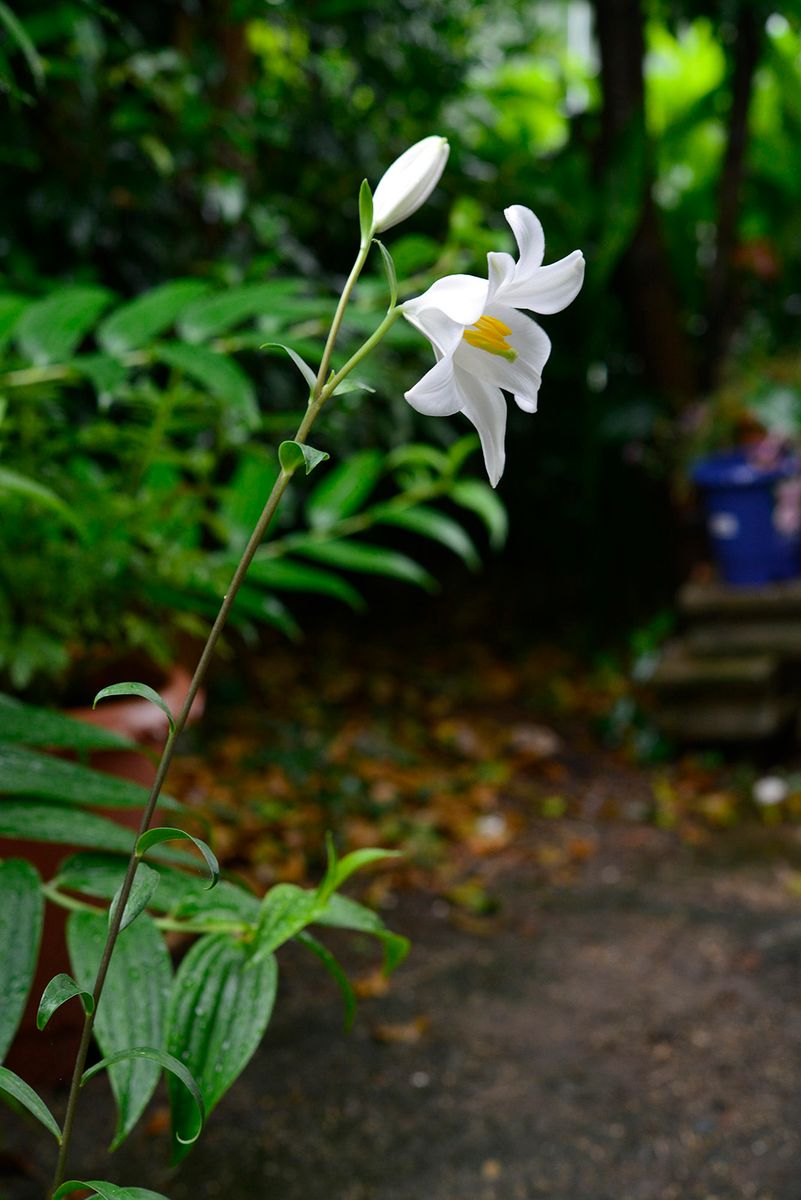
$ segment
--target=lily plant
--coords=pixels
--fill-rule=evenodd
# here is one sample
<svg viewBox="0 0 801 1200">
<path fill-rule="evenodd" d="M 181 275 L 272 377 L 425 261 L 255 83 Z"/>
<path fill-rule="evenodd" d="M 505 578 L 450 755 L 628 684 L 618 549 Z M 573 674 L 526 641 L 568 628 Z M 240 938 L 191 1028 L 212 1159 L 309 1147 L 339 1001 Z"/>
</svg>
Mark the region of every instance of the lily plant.
<svg viewBox="0 0 801 1200">
<path fill-rule="evenodd" d="M 517 261 L 503 251 L 489 254 L 487 279 L 462 274 L 440 279 L 422 295 L 399 304 L 395 269 L 389 250 L 375 237 L 414 214 L 436 188 L 448 157 L 448 141 L 432 135 L 414 145 L 389 167 L 373 193 L 365 180 L 359 196 L 361 244 L 338 302 L 317 368 L 285 346 L 309 389 L 306 411 L 294 437 L 278 447 L 281 468 L 223 598 L 179 714 L 170 712 L 161 696 L 141 682 L 110 684 L 95 699 L 132 693 L 156 703 L 168 717 L 168 732 L 152 788 L 121 880 L 107 867 L 76 866 L 46 891 L 49 898 L 71 909 L 70 946 L 76 978 L 62 974 L 48 984 L 39 1007 L 40 1027 L 62 1003 L 82 1003 L 85 1015 L 63 1123 L 59 1124 L 33 1089 L 10 1070 L 0 1066 L 0 1090 L 38 1119 L 56 1136 L 58 1152 L 49 1198 L 59 1200 L 81 1189 L 105 1200 L 165 1200 L 149 1190 L 101 1181 L 70 1178 L 72 1143 L 83 1085 L 98 1072 L 108 1070 L 119 1109 L 118 1144 L 141 1114 L 162 1069 L 169 1077 L 176 1162 L 196 1139 L 206 1116 L 252 1057 L 269 1019 L 276 986 L 275 951 L 292 937 L 311 948 L 336 977 L 350 1005 L 353 994 L 340 967 L 307 930 L 310 925 L 337 926 L 375 934 L 383 941 L 389 970 L 406 954 L 405 940 L 389 932 L 375 914 L 338 893 L 353 872 L 389 853 L 363 849 L 338 860 L 330 846 L 327 874 L 316 891 L 278 884 L 260 901 L 227 883 L 205 893 L 158 857 L 165 842 L 188 839 L 201 851 L 215 884 L 220 874 L 211 847 L 180 829 L 153 824 L 177 744 L 239 590 L 294 475 L 313 471 L 328 455 L 308 441 L 319 412 L 342 390 L 352 372 L 402 315 L 431 341 L 437 364 L 405 394 L 409 404 L 422 413 L 440 416 L 463 412 L 479 431 L 489 481 L 495 486 L 503 473 L 507 391 L 524 410 L 533 413 L 551 341 L 525 311 L 550 314 L 567 306 L 582 286 L 584 259 L 578 250 L 550 266 L 543 266 L 544 238 L 540 223 L 529 209 L 515 204 L 505 212 L 520 249 Z M 168 1045 L 118 1044 L 119 1022 L 103 1020 L 104 1006 L 118 998 L 127 960 L 137 939 L 143 944 L 161 928 L 200 936 L 179 967 L 170 1000 Z M 337 340 L 353 290 L 374 245 L 383 257 L 391 297 L 387 313 L 362 346 L 338 367 L 333 364 Z M 0 863 L 24 893 L 27 864 Z M 203 1058 L 207 1045 L 234 1047 L 221 1061 Z M 87 1056 L 94 1035 L 104 1057 L 87 1071 Z M 111 900 L 106 921 L 98 917 L 97 897 Z M 171 971 L 163 945 L 157 956 L 159 972 Z M 148 1002 L 133 986 L 125 1003 Z M 91 905 L 69 894 L 84 889 L 94 899 Z M 198 1019 L 200 995 L 212 1016 Z M 110 1001 L 103 996 L 110 979 Z M 132 1078 L 140 1081 L 132 1097 Z"/>
</svg>

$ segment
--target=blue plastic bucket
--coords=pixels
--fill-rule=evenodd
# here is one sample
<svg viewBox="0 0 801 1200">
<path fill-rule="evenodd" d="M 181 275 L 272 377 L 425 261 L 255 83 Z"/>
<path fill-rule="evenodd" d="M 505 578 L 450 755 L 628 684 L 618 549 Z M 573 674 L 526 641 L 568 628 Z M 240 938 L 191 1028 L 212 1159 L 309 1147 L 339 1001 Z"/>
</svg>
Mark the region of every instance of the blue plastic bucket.
<svg viewBox="0 0 801 1200">
<path fill-rule="evenodd" d="M 761 468 L 741 449 L 716 453 L 697 463 L 692 472 L 693 481 L 703 490 L 707 512 L 707 525 L 720 572 L 728 583 L 743 585 L 756 585 L 798 577 L 801 571 L 801 520 L 788 520 L 778 501 L 777 492 L 782 482 L 798 476 L 799 464 L 795 458 L 787 456 L 770 469 Z"/>
</svg>

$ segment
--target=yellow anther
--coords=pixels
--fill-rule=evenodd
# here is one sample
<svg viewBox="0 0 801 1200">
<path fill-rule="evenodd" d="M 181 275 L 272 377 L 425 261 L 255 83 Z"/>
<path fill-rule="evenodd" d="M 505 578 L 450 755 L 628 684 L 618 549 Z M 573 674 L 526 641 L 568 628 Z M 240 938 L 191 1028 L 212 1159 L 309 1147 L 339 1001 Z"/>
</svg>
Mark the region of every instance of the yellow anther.
<svg viewBox="0 0 801 1200">
<path fill-rule="evenodd" d="M 512 361 L 516 359 L 517 353 L 506 339 L 511 336 L 512 330 L 505 324 L 497 318 L 486 315 L 482 315 L 472 326 L 465 330 L 463 336 L 465 341 L 470 345 L 493 355 Z"/>
</svg>

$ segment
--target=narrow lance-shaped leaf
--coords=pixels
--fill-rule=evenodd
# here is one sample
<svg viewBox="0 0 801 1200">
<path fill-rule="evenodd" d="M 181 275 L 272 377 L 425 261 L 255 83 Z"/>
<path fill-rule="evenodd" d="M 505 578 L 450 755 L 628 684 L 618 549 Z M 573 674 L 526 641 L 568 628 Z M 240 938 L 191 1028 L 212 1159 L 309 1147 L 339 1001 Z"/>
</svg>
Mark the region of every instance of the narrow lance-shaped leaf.
<svg viewBox="0 0 801 1200">
<path fill-rule="evenodd" d="M 480 565 L 480 558 L 471 540 L 460 525 L 451 518 L 433 508 L 423 505 L 417 505 L 413 507 L 401 507 L 387 504 L 379 509 L 375 514 L 377 523 L 395 526 L 434 540 L 444 545 L 463 560 L 471 569 L 476 570 Z"/>
<path fill-rule="evenodd" d="M 367 244 L 373 232 L 373 196 L 368 182 L 365 178 L 361 185 L 359 195 L 359 209 L 360 229 L 362 244 Z"/>
<path fill-rule="evenodd" d="M 273 348 L 277 348 L 283 350 L 291 359 L 303 377 L 309 387 L 310 391 L 313 391 L 316 385 L 316 373 L 308 363 L 293 349 L 289 346 L 278 342 L 269 342 L 263 344 L 262 348 L 266 349 Z"/>
<path fill-rule="evenodd" d="M 43 842 L 51 842 L 125 853 L 130 851 L 133 835 L 131 830 L 111 820 L 71 806 L 28 800 L 13 801 L 0 796 L 0 836 Z"/>
<path fill-rule="evenodd" d="M 408 556 L 372 544 L 341 539 L 324 541 L 307 538 L 293 542 L 293 548 L 296 553 L 330 566 L 362 573 L 381 575 L 402 580 L 434 592 L 438 584 L 428 572 Z"/>
<path fill-rule="evenodd" d="M 317 912 L 314 918 L 314 924 L 351 930 L 370 934 L 376 937 L 383 943 L 385 959 L 383 968 L 387 974 L 395 969 L 404 959 L 408 953 L 409 947 L 408 939 L 387 929 L 378 914 L 348 897 L 335 893 L 330 896 L 324 909 Z"/>
<path fill-rule="evenodd" d="M 476 514 L 484 523 L 489 533 L 490 543 L 494 549 L 500 549 L 505 543 L 508 530 L 508 519 L 505 507 L 494 490 L 488 484 L 476 479 L 463 479 L 455 482 L 450 489 L 449 496 L 457 504 Z"/>
<path fill-rule="evenodd" d="M 193 836 L 182 829 L 167 827 L 157 827 L 146 831 L 137 841 L 136 852 L 140 858 L 151 848 L 164 842 L 185 840 L 191 842 L 200 852 L 209 868 L 210 880 L 208 887 L 213 887 L 219 881 L 220 871 L 218 860 L 206 842 Z"/>
<path fill-rule="evenodd" d="M 62 759 L 21 748 L 17 745 L 0 744 L 0 794 L 13 794 L 17 796 L 33 796 L 72 805 L 84 805 L 124 809 L 143 808 L 147 802 L 148 790 L 139 784 L 112 776 Z M 180 810 L 183 806 L 170 797 L 163 797 L 164 807 Z"/>
<path fill-rule="evenodd" d="M 175 720 L 169 707 L 162 697 L 153 688 L 146 684 L 135 682 L 123 682 L 117 684 L 109 685 L 100 690 L 95 697 L 92 705 L 95 709 L 99 701 L 107 698 L 121 696 L 135 696 L 146 700 L 154 704 L 165 714 L 171 732 L 175 731 Z"/>
<path fill-rule="evenodd" d="M 323 530 L 331 528 L 339 521 L 359 510 L 374 489 L 383 471 L 383 454 L 376 450 L 365 450 L 357 453 L 344 462 L 327 471 L 323 479 L 315 487 L 309 496 L 305 508 L 307 519 L 313 528 Z"/>
<path fill-rule="evenodd" d="M 345 1029 L 349 1030 L 352 1026 L 356 1011 L 356 997 L 355 992 L 346 973 L 333 954 L 318 940 L 306 931 L 302 931 L 296 935 L 296 940 L 301 944 L 314 953 L 323 964 L 339 987 L 342 994 L 345 1011 Z"/>
<path fill-rule="evenodd" d="M 0 1066 L 0 1094 L 4 1094 L 21 1105 L 29 1112 L 61 1143 L 61 1131 L 53 1115 L 35 1091 L 18 1076 L 7 1068 Z"/>
<path fill-rule="evenodd" d="M 170 957 L 162 936 L 149 916 L 144 912 L 136 922 L 120 934 L 109 967 L 103 998 L 95 1016 L 94 1034 L 103 1054 L 107 1056 L 142 1045 L 164 1049 L 167 1002 L 172 974 Z M 135 1126 L 156 1087 L 160 1074 L 159 1063 L 143 1058 L 117 1060 L 108 1070 L 118 1114 L 113 1147 L 119 1145 Z M 71 913 L 67 927 L 68 948 L 74 975 L 83 988 L 92 988 L 107 936 L 107 920 L 104 913 Z"/>
<path fill-rule="evenodd" d="M 317 593 L 337 598 L 356 610 L 364 609 L 364 601 L 356 589 L 339 575 L 305 563 L 297 562 L 286 557 L 273 557 L 266 553 L 261 556 L 257 553 L 257 557 L 251 565 L 248 577 L 252 583 L 258 583 L 270 589 Z"/>
<path fill-rule="evenodd" d="M 79 532 L 84 531 L 80 519 L 62 499 L 48 487 L 31 478 L 5 468 L 0 468 L 0 491 L 12 492 L 33 501 L 35 505 L 55 513 L 64 524 Z"/>
<path fill-rule="evenodd" d="M 112 299 L 112 295 L 107 289 L 93 286 L 74 285 L 60 288 L 47 297 L 29 306 L 18 321 L 14 335 L 21 352 L 37 366 L 69 359 L 80 342 Z"/>
<path fill-rule="evenodd" d="M 118 308 L 102 322 L 97 331 L 97 339 L 100 345 L 111 354 L 121 354 L 144 346 L 171 326 L 188 304 L 208 292 L 210 286 L 202 280 L 174 280 L 146 292 Z"/>
<path fill-rule="evenodd" d="M 119 927 L 120 932 L 128 927 L 148 906 L 154 894 L 160 883 L 160 874 L 141 861 L 138 865 L 131 889 Z M 112 899 L 108 914 L 109 925 L 113 922 L 119 903 L 119 898 L 122 884 Z"/>
<path fill-rule="evenodd" d="M 378 239 L 372 239 L 380 250 L 390 292 L 390 300 L 389 309 L 394 308 L 397 302 L 398 294 L 398 284 L 395 266 L 393 259 L 389 251 L 383 243 Z"/>
<path fill-rule="evenodd" d="M 199 386 L 224 402 L 223 413 L 226 425 L 234 432 L 243 435 L 256 427 L 259 420 L 259 413 L 254 386 L 250 378 L 235 360 L 204 346 L 192 346 L 178 342 L 160 344 L 155 352 L 161 361 L 181 372 Z"/>
<path fill-rule="evenodd" d="M 168 1049 L 185 1063 L 198 1083 L 206 1108 L 209 1114 L 250 1060 L 269 1023 L 277 987 L 277 968 L 273 955 L 257 959 L 249 955 L 245 946 L 224 934 L 204 936 L 192 947 L 179 967 L 171 993 L 168 1023 Z M 187 1096 L 170 1078 L 169 1087 L 174 1127 L 180 1128 L 186 1117 Z M 178 1162 L 185 1154 L 188 1147 L 175 1140 L 173 1159 Z"/>
<path fill-rule="evenodd" d="M 53 1200 L 61 1200 L 77 1191 L 84 1191 L 89 1190 L 101 1200 L 169 1200 L 161 1194 L 138 1187 L 122 1187 L 106 1181 L 91 1180 L 87 1181 L 70 1180 L 63 1183 L 53 1195 Z"/>
<path fill-rule="evenodd" d="M 132 748 L 135 744 L 129 739 L 96 725 L 74 719 L 52 710 L 23 703 L 14 698 L 0 693 L 0 741 L 27 746 L 41 746 L 82 750 L 118 748 Z"/>
<path fill-rule="evenodd" d="M 174 1134 L 181 1146 L 189 1146 L 195 1142 L 199 1136 L 205 1120 L 205 1107 L 201 1093 L 196 1082 L 191 1073 L 184 1064 L 172 1055 L 155 1047 L 135 1047 L 131 1049 L 122 1050 L 103 1059 L 84 1072 L 81 1081 L 82 1087 L 100 1072 L 122 1062 L 142 1060 L 154 1062 L 168 1072 L 171 1079 L 177 1080 L 193 1102 L 193 1111 L 186 1106 L 182 1107 L 181 1112 L 184 1119 L 174 1129 Z"/>
<path fill-rule="evenodd" d="M 37 1028 L 42 1031 L 46 1026 L 50 1018 L 56 1010 L 69 1000 L 76 997 L 80 999 L 85 1013 L 91 1013 L 94 1009 L 94 999 L 91 991 L 81 988 L 73 978 L 64 972 L 52 978 L 46 986 L 39 1003 L 36 1021 Z"/>
<path fill-rule="evenodd" d="M 44 903 L 41 880 L 37 872 L 31 864 L 21 859 L 11 859 L 0 862 L 0 960 L 3 970 L 2 996 L 0 1000 L 0 1061 L 4 1058 L 19 1025 L 34 975 L 42 929 Z"/>
</svg>

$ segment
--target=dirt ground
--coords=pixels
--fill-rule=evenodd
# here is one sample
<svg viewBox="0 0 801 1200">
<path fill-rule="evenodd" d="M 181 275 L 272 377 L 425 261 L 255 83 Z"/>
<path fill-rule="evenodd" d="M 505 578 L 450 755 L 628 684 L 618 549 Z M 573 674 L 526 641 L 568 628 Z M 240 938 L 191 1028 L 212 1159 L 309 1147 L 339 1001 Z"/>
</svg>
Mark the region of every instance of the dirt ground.
<svg viewBox="0 0 801 1200">
<path fill-rule="evenodd" d="M 109 1161 L 89 1149 L 93 1130 L 109 1139 L 113 1116 L 102 1084 L 87 1091 L 73 1171 L 154 1189 L 176 1200 L 530 1200 L 797 1200 L 801 1194 L 801 902 L 788 891 L 783 855 L 743 862 L 721 833 L 716 861 L 706 860 L 664 831 L 614 823 L 599 830 L 575 826 L 570 835 L 598 838 L 597 850 L 568 885 L 546 884 L 517 860 L 499 864 L 491 885 L 500 910 L 484 922 L 467 919 L 444 901 L 418 892 L 400 893 L 391 924 L 413 937 L 413 950 L 388 994 L 363 1001 L 354 1030 L 345 1036 L 334 986 L 297 952 L 287 952 L 276 1015 L 260 1053 L 211 1118 L 199 1145 L 176 1173 L 166 1168 L 167 1144 L 158 1115 Z M 4 1115 L 4 1148 L 9 1156 L 0 1179 L 3 1200 L 39 1200 L 51 1162 L 49 1145 L 12 1114 Z M 535 842 L 542 832 L 534 821 L 520 836 Z M 359 972 L 368 965 L 358 949 L 350 964 Z M 797 849 L 795 833 L 786 833 L 788 855 Z"/>
</svg>

